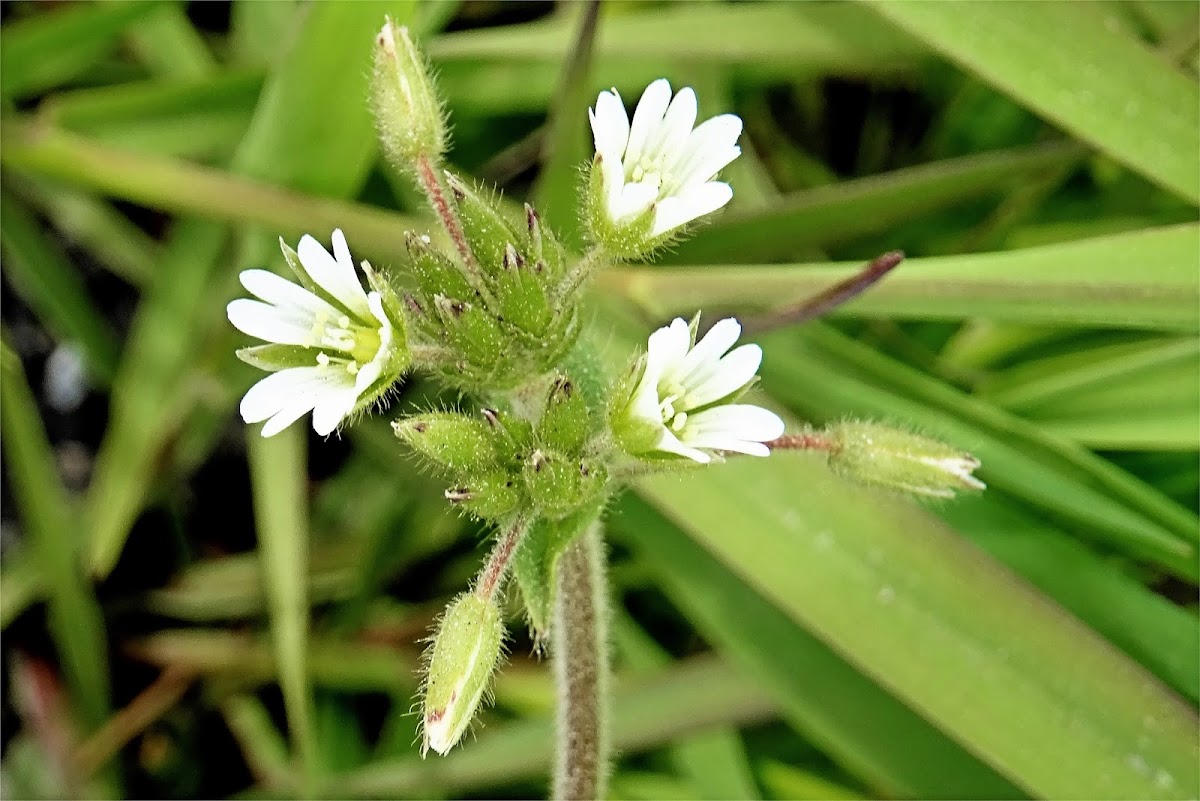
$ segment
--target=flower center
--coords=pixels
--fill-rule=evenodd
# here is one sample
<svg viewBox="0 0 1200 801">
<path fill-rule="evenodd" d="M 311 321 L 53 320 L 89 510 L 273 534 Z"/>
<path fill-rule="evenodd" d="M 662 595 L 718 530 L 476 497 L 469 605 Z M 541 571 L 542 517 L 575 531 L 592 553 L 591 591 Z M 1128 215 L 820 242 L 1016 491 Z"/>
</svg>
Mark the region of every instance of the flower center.
<svg viewBox="0 0 1200 801">
<path fill-rule="evenodd" d="M 663 172 L 665 157 L 662 153 L 646 153 L 628 170 L 627 179 L 632 182 L 646 184 L 654 187 L 660 200 L 667 194 Z"/>
<path fill-rule="evenodd" d="M 321 349 L 316 358 L 320 366 L 341 365 L 352 375 L 356 375 L 361 366 L 373 360 L 379 351 L 381 340 L 378 328 L 365 326 L 345 315 L 334 318 L 325 313 L 319 313 L 315 316 L 312 331 L 312 346 Z"/>
<path fill-rule="evenodd" d="M 679 400 L 679 394 L 669 394 L 661 399 L 659 406 L 663 424 L 668 428 L 675 432 L 681 431 L 686 424 L 688 416 L 686 412 L 681 410 L 677 411 L 674 406 Z"/>
</svg>

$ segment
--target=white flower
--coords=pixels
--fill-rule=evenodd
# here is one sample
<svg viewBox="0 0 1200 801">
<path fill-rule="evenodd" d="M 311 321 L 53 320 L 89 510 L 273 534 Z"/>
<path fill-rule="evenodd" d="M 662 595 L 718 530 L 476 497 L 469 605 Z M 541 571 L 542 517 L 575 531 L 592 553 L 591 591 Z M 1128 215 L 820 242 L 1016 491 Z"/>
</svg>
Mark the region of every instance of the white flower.
<svg viewBox="0 0 1200 801">
<path fill-rule="evenodd" d="M 740 323 L 731 318 L 720 321 L 695 345 L 693 328 L 681 318 L 651 334 L 643 370 L 624 412 L 642 444 L 641 448 L 676 454 L 706 464 L 713 457 L 706 451 L 731 451 L 765 457 L 771 452 L 764 443 L 783 435 L 784 423 L 776 414 L 751 404 L 721 403 L 747 386 L 755 378 L 762 359 L 761 347 L 750 343 L 729 351 L 741 333 Z M 630 429 L 629 423 L 618 428 Z"/>
<path fill-rule="evenodd" d="M 332 236 L 335 258 L 312 236 L 303 236 L 295 253 L 281 241 L 281 246 L 303 287 L 265 270 L 246 270 L 239 275 L 244 288 L 261 300 L 239 299 L 227 305 L 228 320 L 241 331 L 271 344 L 244 349 L 237 354 L 245 361 L 273 372 L 248 390 L 239 407 L 245 423 L 265 422 L 261 434 L 270 437 L 312 410 L 314 431 L 327 436 L 365 399 L 377 398 L 408 364 L 402 327 L 389 316 L 379 291 L 366 292 L 360 283 L 343 232 L 335 230 Z"/>
<path fill-rule="evenodd" d="M 610 224 L 619 226 L 637 219 L 653 206 L 654 217 L 649 236 L 656 239 L 689 222 L 723 207 L 733 197 L 730 185 L 712 179 L 741 153 L 736 143 L 743 127 L 740 117 L 730 114 L 717 115 L 693 129 L 697 115 L 696 93 L 688 86 L 673 97 L 668 80 L 658 79 L 648 86 L 640 99 L 631 123 L 616 89 L 599 93 L 595 108 L 588 111 L 603 180 L 604 204 Z"/>
</svg>

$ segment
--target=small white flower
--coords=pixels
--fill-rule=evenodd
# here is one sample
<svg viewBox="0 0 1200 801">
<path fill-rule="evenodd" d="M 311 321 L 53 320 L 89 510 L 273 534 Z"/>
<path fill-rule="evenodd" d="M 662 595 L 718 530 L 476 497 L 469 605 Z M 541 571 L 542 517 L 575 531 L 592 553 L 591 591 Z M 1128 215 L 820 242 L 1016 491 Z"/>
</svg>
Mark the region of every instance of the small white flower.
<svg viewBox="0 0 1200 801">
<path fill-rule="evenodd" d="M 335 230 L 332 236 L 335 258 L 313 237 L 304 235 L 295 254 L 281 241 L 281 247 L 304 287 L 265 270 L 246 270 L 239 275 L 242 285 L 260 300 L 238 299 L 227 305 L 228 320 L 242 332 L 274 344 L 239 350 L 239 358 L 273 372 L 246 392 L 239 407 L 245 423 L 267 421 L 261 432 L 264 437 L 273 436 L 312 410 L 314 429 L 319 435 L 328 435 L 354 410 L 364 396 L 371 399 L 382 393 L 407 365 L 403 331 L 390 319 L 379 291 L 365 291 L 359 280 L 343 232 Z"/>
<path fill-rule="evenodd" d="M 695 128 L 697 109 L 696 93 L 688 86 L 673 97 L 668 80 L 659 78 L 644 91 L 631 122 L 616 89 L 599 93 L 595 108 L 588 111 L 602 175 L 606 209 L 610 224 L 619 226 L 637 219 L 653 206 L 654 218 L 649 237 L 658 238 L 693 220 L 713 212 L 727 204 L 733 195 L 730 185 L 712 179 L 741 153 L 736 143 L 743 127 L 740 117 L 728 113 L 711 118 Z"/>
<path fill-rule="evenodd" d="M 711 461 L 710 451 L 731 451 L 765 457 L 771 452 L 764 443 L 783 435 L 785 425 L 776 414 L 751 404 L 721 403 L 747 386 L 755 378 L 763 355 L 759 345 L 748 344 L 729 351 L 741 334 L 740 323 L 731 318 L 720 321 L 695 345 L 693 329 L 682 318 L 677 319 L 650 335 L 643 371 L 624 411 L 650 450 L 672 453 L 703 463 Z"/>
</svg>

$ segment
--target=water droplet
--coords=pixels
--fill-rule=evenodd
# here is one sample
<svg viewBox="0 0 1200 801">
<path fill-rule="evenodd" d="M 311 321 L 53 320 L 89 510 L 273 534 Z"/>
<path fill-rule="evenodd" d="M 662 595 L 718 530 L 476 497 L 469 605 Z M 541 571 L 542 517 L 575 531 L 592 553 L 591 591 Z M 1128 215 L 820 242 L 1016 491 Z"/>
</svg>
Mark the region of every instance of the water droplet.
<svg viewBox="0 0 1200 801">
<path fill-rule="evenodd" d="M 891 603 L 895 598 L 895 591 L 891 586 L 887 585 L 881 587 L 877 594 L 877 599 L 880 604 L 887 605 Z"/>
<path fill-rule="evenodd" d="M 1160 769 L 1155 772 L 1154 783 L 1159 789 L 1168 789 L 1174 786 L 1175 782 L 1173 777 L 1163 769 Z"/>
<path fill-rule="evenodd" d="M 1128 765 L 1137 773 L 1143 775 L 1148 775 L 1149 771 L 1149 767 L 1144 758 L 1138 753 L 1128 755 L 1127 760 Z"/>
</svg>

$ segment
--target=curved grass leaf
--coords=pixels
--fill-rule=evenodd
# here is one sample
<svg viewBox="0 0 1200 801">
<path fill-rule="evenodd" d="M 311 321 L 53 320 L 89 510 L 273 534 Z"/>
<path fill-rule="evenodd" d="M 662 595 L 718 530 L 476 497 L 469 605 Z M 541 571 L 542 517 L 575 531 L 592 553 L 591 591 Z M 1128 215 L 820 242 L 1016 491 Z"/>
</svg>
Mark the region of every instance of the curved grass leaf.
<svg viewBox="0 0 1200 801">
<path fill-rule="evenodd" d="M 1119 26 L 1109 25 L 1096 5 L 1066 2 L 1005 2 L 947 3 L 924 0 L 875 0 L 872 5 L 880 14 L 1027 107 L 1166 188 L 1195 203 L 1200 203 L 1200 86 Z"/>
<path fill-rule="evenodd" d="M 1200 273 L 1196 268 L 1196 255 L 1200 250 L 1200 225 L 1179 225 L 1023 250 L 908 260 L 869 292 L 834 311 L 838 315 L 954 320 L 975 316 L 1006 321 L 1194 331 L 1200 329 Z M 773 309 L 795 304 L 862 270 L 860 265 L 716 266 L 701 268 L 615 268 L 600 274 L 599 286 L 621 292 L 658 318 L 696 310 Z"/>
</svg>

